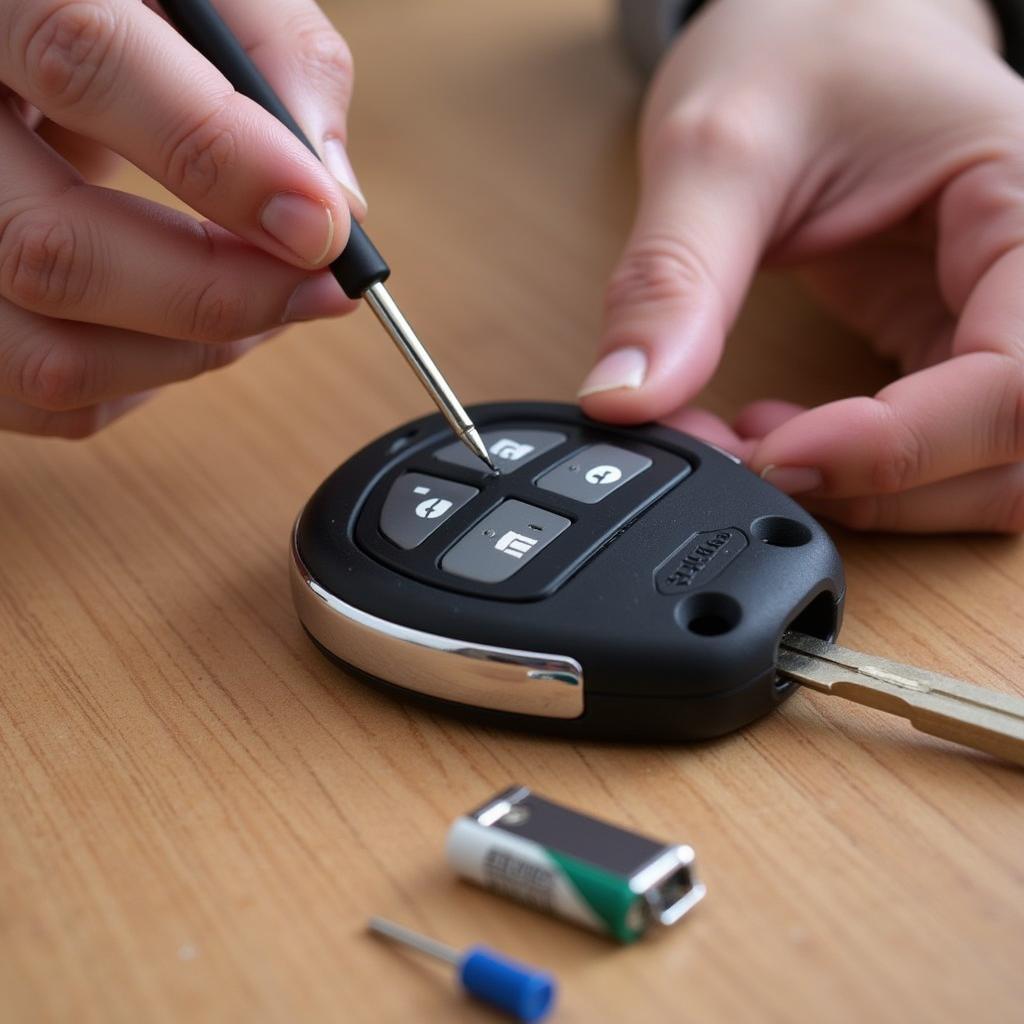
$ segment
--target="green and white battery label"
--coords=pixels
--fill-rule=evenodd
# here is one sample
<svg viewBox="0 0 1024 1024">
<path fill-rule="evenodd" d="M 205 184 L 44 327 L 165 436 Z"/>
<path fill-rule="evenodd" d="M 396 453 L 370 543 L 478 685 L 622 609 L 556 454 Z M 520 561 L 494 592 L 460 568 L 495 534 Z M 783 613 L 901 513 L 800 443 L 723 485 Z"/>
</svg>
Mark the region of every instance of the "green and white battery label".
<svg viewBox="0 0 1024 1024">
<path fill-rule="evenodd" d="M 645 932 L 648 922 L 643 899 L 631 889 L 627 878 L 503 830 L 482 825 L 473 817 L 461 817 L 450 828 L 447 844 L 447 859 L 458 874 L 490 890 L 627 942 L 633 941 Z"/>
</svg>

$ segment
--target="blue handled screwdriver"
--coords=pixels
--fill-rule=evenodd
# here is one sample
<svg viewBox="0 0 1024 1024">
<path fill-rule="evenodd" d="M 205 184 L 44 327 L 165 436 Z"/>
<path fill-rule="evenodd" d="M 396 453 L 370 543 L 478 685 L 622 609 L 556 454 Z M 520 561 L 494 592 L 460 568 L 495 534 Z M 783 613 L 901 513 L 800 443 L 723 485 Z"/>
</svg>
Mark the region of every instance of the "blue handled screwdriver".
<svg viewBox="0 0 1024 1024">
<path fill-rule="evenodd" d="M 525 1022 L 541 1021 L 552 1008 L 558 985 L 550 974 L 507 958 L 483 946 L 474 946 L 462 953 L 455 949 L 383 918 L 373 916 L 368 925 L 370 932 L 403 944 L 455 966 L 458 970 L 458 981 L 464 990 L 476 998 Z"/>
</svg>

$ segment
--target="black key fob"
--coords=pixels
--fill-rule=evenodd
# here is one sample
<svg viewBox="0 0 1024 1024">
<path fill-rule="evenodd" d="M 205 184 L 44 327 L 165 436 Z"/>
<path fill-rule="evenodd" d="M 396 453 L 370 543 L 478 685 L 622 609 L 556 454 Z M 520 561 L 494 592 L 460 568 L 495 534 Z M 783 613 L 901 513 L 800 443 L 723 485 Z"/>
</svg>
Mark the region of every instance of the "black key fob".
<svg viewBox="0 0 1024 1024">
<path fill-rule="evenodd" d="M 841 561 L 827 533 L 800 506 L 747 470 L 728 454 L 664 426 L 613 427 L 591 421 L 572 405 L 512 402 L 474 407 L 471 414 L 500 472 L 495 476 L 455 439 L 438 414 L 409 423 L 367 446 L 328 477 L 301 512 L 294 531 L 292 577 L 295 604 L 304 627 L 327 656 L 391 693 L 490 723 L 606 738 L 699 739 L 732 731 L 772 710 L 794 686 L 780 681 L 774 671 L 779 640 L 788 627 L 826 640 L 836 637 L 845 593 Z"/>
</svg>

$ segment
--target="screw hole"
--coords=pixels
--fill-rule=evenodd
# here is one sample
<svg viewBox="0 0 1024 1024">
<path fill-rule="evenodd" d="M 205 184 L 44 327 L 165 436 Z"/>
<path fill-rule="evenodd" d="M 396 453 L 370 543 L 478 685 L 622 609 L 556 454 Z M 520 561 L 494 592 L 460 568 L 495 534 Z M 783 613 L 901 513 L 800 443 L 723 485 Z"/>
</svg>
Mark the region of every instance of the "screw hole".
<svg viewBox="0 0 1024 1024">
<path fill-rule="evenodd" d="M 810 528 L 797 520 L 781 516 L 765 516 L 755 520 L 751 525 L 751 534 L 755 539 L 771 546 L 780 547 L 797 547 L 805 545 L 811 541 L 812 535 Z"/>
<path fill-rule="evenodd" d="M 690 631 L 702 636 L 716 636 L 728 632 L 732 627 L 729 622 L 720 616 L 713 615 L 699 615 L 692 618 L 688 624 Z"/>
<path fill-rule="evenodd" d="M 709 592 L 696 594 L 681 601 L 676 607 L 676 619 L 681 626 L 695 635 L 707 637 L 716 637 L 729 633 L 738 625 L 742 617 L 742 608 L 736 599 L 726 594 Z"/>
</svg>

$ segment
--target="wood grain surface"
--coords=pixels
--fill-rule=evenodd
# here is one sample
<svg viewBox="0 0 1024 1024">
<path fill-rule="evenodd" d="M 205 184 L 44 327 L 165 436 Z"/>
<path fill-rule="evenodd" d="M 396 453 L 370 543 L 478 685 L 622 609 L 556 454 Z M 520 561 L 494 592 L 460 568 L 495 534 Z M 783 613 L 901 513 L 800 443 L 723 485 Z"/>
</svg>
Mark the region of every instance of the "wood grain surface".
<svg viewBox="0 0 1024 1024">
<path fill-rule="evenodd" d="M 458 946 L 481 941 L 555 970 L 564 986 L 558 1021 L 1020 1021 L 1024 994 L 1024 772 L 923 736 L 879 713 L 803 692 L 746 732 L 692 747 L 632 747 L 538 739 L 474 728 L 393 703 L 346 677 L 317 654 L 292 615 L 285 552 L 294 515 L 322 478 L 365 441 L 428 408 L 427 399 L 366 311 L 344 321 L 301 326 L 228 370 L 176 388 L 87 443 L 0 438 L 0 1018 L 6 1021 L 488 1021 L 493 1015 L 460 999 L 442 967 L 373 942 L 361 931 L 370 913 L 386 914 Z M 619 57 L 603 0 L 524 0 L 511 4 L 354 0 L 329 6 L 357 55 L 352 151 L 370 202 L 369 229 L 394 264 L 393 290 L 465 400 L 570 399 L 592 356 L 603 283 L 626 230 L 633 196 L 632 136 L 640 85 Z M 442 862 L 445 830 L 454 817 L 511 781 L 666 839 L 693 843 L 710 895 L 689 921 L 629 950 L 455 882 Z M 1024 546 L 1013 538 L 837 535 L 850 578 L 844 642 L 1009 691 L 1024 692 Z M 813 402 L 880 383 L 886 371 L 809 306 L 783 276 L 759 280 L 705 404 L 724 412 L 765 393 Z M 120 184 L 158 194 L 128 172 Z"/>
</svg>

